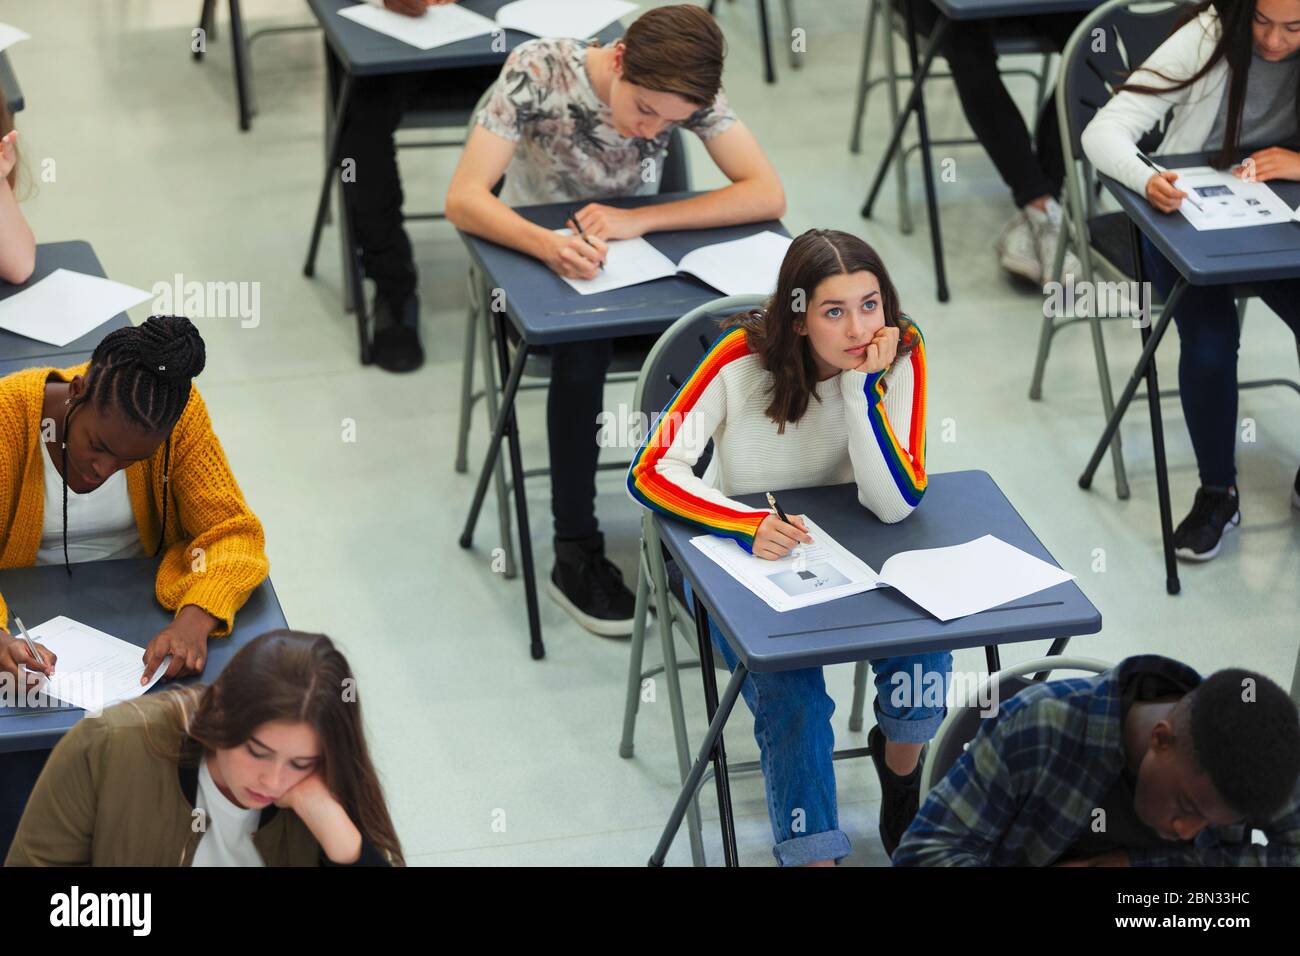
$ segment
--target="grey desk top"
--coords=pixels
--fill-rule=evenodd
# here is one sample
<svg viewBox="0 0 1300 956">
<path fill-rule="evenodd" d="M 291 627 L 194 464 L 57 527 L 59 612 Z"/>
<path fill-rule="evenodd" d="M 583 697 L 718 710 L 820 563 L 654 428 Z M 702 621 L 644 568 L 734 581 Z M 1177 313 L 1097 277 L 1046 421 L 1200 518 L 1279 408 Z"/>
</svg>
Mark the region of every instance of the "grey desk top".
<svg viewBox="0 0 1300 956">
<path fill-rule="evenodd" d="M 1192 285 L 1243 284 L 1277 279 L 1300 278 L 1300 224 L 1294 222 L 1227 230 L 1199 231 L 1180 213 L 1166 214 L 1155 209 L 1146 198 L 1104 175 L 1102 180 L 1121 206 L 1142 232 Z M 1209 153 L 1152 157 L 1166 169 L 1208 164 Z M 1267 183 L 1293 210 L 1300 202 L 1300 183 L 1278 181 Z"/>
<path fill-rule="evenodd" d="M 0 52 L 0 89 L 5 97 L 11 114 L 19 112 L 23 109 L 25 104 L 21 88 L 8 58 L 7 52 Z"/>
<path fill-rule="evenodd" d="M 722 296 L 720 292 L 689 275 L 679 275 L 593 295 L 580 295 L 541 262 L 528 255 L 461 232 L 473 260 L 481 269 L 490 288 L 502 288 L 508 317 L 525 340 L 533 346 L 660 333 L 689 310 Z M 738 226 L 646 234 L 645 239 L 674 262 L 701 246 L 742 238 L 768 229 L 788 236 L 780 221 L 766 221 Z M 521 207 L 514 210 L 529 220 L 552 229 L 562 227 L 569 210 L 585 205 L 585 201 Z M 655 196 L 600 199 L 603 204 L 624 208 L 682 199 L 699 193 L 672 193 Z"/>
<path fill-rule="evenodd" d="M 338 15 L 338 10 L 354 5 L 358 0 L 307 0 L 324 31 L 330 47 L 349 72 L 356 76 L 395 74 L 502 64 L 513 47 L 535 37 L 516 31 L 506 31 L 504 49 L 493 50 L 493 35 L 484 35 L 424 51 Z M 462 7 L 491 18 L 509 0 L 461 0 Z M 621 24 L 616 21 L 598 34 L 600 40 L 607 43 L 620 37 L 624 31 Z"/>
<path fill-rule="evenodd" d="M 143 648 L 173 617 L 155 601 L 156 562 L 150 558 L 73 564 L 71 577 L 60 564 L 0 571 L 0 591 L 8 602 L 10 616 L 21 616 L 28 628 L 62 614 Z M 231 636 L 210 639 L 208 660 L 203 675 L 172 683 L 159 681 L 152 693 L 177 683 L 211 682 L 240 648 L 262 633 L 287 626 L 272 584 L 268 580 L 255 590 L 237 616 Z M 0 705 L 0 753 L 50 748 L 86 713 L 78 708 L 24 708 Z"/>
<path fill-rule="evenodd" d="M 9 370 L 40 365 L 67 366 L 86 360 L 95 347 L 109 332 L 130 324 L 126 313 L 121 313 L 62 348 L 0 329 L 0 363 L 22 363 Z M 18 293 L 60 268 L 102 277 L 105 273 L 90 244 L 83 240 L 37 244 L 35 269 L 28 281 L 21 286 L 0 282 L 0 300 Z"/>
<path fill-rule="evenodd" d="M 932 0 L 935 6 L 948 18 L 954 20 L 977 20 L 1021 16 L 1089 11 L 1100 5 L 1101 0 Z"/>
<path fill-rule="evenodd" d="M 750 670 L 766 672 L 933 651 L 1091 634 L 1101 630 L 1101 615 L 1073 580 L 991 610 L 942 623 L 892 588 L 882 588 L 816 606 L 781 613 L 772 609 L 689 542 L 701 532 L 679 521 L 656 516 L 660 536 L 733 649 Z M 888 557 L 903 551 L 950 546 L 991 534 L 1042 559 L 1056 563 L 986 471 L 968 471 L 932 475 L 921 505 L 905 521 L 890 525 L 881 523 L 858 503 L 855 484 L 777 492 L 787 513 L 809 515 L 842 545 L 878 571 Z M 738 497 L 747 504 L 766 507 L 758 495 Z"/>
</svg>

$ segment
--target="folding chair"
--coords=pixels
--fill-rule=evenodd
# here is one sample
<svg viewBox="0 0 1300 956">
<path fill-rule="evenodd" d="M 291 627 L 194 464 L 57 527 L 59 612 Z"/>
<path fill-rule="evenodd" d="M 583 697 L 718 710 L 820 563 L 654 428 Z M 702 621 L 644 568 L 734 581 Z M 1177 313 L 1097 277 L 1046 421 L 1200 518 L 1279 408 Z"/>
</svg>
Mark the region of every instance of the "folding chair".
<svg viewBox="0 0 1300 956">
<path fill-rule="evenodd" d="M 680 577 L 669 566 L 650 511 L 643 509 L 641 523 L 642 530 L 633 632 L 631 644 L 620 757 L 633 757 L 635 725 L 643 682 L 664 674 L 681 782 L 685 783 L 692 762 L 678 673 L 682 669 L 700 667 L 699 659 L 678 660 L 674 639 L 674 626 L 690 646 L 696 642 L 695 614 L 686 605 Z M 721 334 L 719 322 L 729 316 L 762 305 L 766 296 L 744 295 L 716 299 L 687 313 L 662 335 L 646 357 L 634 394 L 633 407 L 643 422 L 653 423 Z M 644 644 L 650 600 L 653 599 L 663 661 L 660 665 L 643 669 Z M 850 731 L 861 731 L 865 696 L 867 661 L 855 665 L 853 703 L 849 723 Z M 687 819 L 692 858 L 695 865 L 705 865 L 697 798 L 688 809 Z M 712 443 L 696 466 L 696 474 L 703 474 L 712 453 Z M 757 763 L 731 765 L 731 773 L 758 769 Z"/>
<path fill-rule="evenodd" d="M 979 688 L 963 703 L 954 703 L 929 746 L 928 756 L 923 766 L 920 787 L 920 799 L 922 804 L 931 789 L 943 778 L 962 755 L 979 730 L 983 717 L 978 701 L 989 699 L 989 685 L 996 689 L 1000 704 L 1033 684 L 1046 680 L 1052 671 L 1082 671 L 1094 674 L 1104 672 L 1113 666 L 1097 659 L 1050 655 L 1005 668 L 985 677 Z"/>
</svg>

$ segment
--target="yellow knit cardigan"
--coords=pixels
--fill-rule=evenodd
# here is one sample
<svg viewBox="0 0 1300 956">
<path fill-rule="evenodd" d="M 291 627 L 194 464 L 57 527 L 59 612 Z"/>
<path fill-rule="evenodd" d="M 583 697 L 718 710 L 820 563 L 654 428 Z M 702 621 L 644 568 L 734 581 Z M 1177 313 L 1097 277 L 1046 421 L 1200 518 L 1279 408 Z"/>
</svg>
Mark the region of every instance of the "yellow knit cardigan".
<svg viewBox="0 0 1300 956">
<path fill-rule="evenodd" d="M 177 612 L 186 605 L 196 605 L 219 619 L 213 636 L 228 636 L 237 611 L 269 572 L 262 526 L 247 505 L 235 481 L 197 388 L 193 388 L 185 409 L 172 434 L 169 505 L 163 553 L 156 578 L 156 598 L 164 608 Z M 88 370 L 87 363 L 66 369 L 31 368 L 0 379 L 0 569 L 34 565 L 39 548 L 44 514 L 44 468 L 41 425 L 45 384 L 51 379 L 66 382 Z M 133 463 L 124 470 L 138 533 L 146 554 L 153 554 L 160 533 L 165 442 L 150 459 Z M 8 607 L 0 594 L 0 627 L 8 627 Z"/>
</svg>

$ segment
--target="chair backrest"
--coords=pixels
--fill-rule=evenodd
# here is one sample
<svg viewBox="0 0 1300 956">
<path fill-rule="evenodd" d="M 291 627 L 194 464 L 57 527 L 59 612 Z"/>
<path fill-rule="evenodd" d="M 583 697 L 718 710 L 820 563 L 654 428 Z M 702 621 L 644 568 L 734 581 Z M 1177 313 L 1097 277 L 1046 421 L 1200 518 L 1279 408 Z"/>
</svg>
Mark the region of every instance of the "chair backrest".
<svg viewBox="0 0 1300 956">
<path fill-rule="evenodd" d="M 1057 92 L 1057 106 L 1066 163 L 1082 157 L 1081 137 L 1083 131 L 1099 109 L 1111 99 L 1115 87 L 1123 83 L 1169 36 L 1192 4 L 1192 0 L 1110 0 L 1090 13 L 1075 30 L 1062 53 Z M 1155 149 L 1164 133 L 1163 123 L 1140 141 L 1144 149 Z"/>
<path fill-rule="evenodd" d="M 1056 656 L 1027 661 L 985 677 L 972 699 L 962 704 L 954 703 L 929 746 L 922 772 L 920 795 L 922 801 L 935 784 L 944 777 L 962 755 L 966 747 L 976 736 L 983 718 L 978 700 L 988 698 L 988 683 L 995 682 L 1000 704 L 1035 683 L 1031 675 L 1059 670 L 1067 670 L 1100 673 L 1113 666 L 1097 659 Z"/>
<path fill-rule="evenodd" d="M 661 172 L 659 193 L 690 191 L 690 177 L 684 139 L 680 127 L 676 127 L 671 131 Z"/>
<path fill-rule="evenodd" d="M 633 403 L 648 429 L 652 428 L 657 416 L 669 403 L 722 333 L 720 322 L 731 315 L 761 306 L 767 297 L 759 295 L 741 295 L 719 298 L 703 304 L 682 316 L 660 336 L 646 357 L 636 384 Z M 696 466 L 696 474 L 702 474 L 711 455 L 711 444 Z"/>
</svg>

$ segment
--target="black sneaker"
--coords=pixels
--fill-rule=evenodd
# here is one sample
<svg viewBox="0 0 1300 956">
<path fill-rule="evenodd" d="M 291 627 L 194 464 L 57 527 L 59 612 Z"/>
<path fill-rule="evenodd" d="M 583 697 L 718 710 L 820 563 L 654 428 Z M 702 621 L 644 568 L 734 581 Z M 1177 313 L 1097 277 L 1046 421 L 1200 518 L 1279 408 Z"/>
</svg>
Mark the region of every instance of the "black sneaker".
<svg viewBox="0 0 1300 956">
<path fill-rule="evenodd" d="M 420 368 L 424 361 L 424 354 L 419 338 L 419 300 L 413 293 L 396 300 L 379 292 L 375 298 L 373 312 L 372 360 L 380 367 L 390 372 L 409 372 Z"/>
<path fill-rule="evenodd" d="M 573 541 L 555 540 L 556 561 L 547 588 L 552 598 L 586 629 L 600 636 L 613 637 L 631 636 L 635 607 L 635 595 L 624 585 L 621 571 L 604 556 L 603 535 L 599 533 L 589 538 Z"/>
<path fill-rule="evenodd" d="M 1218 554 L 1225 533 L 1236 528 L 1240 523 L 1239 497 L 1235 490 L 1211 490 L 1203 487 L 1197 490 L 1192 509 L 1178 526 L 1174 533 L 1175 554 L 1178 558 L 1191 561 L 1208 561 Z"/>
<path fill-rule="evenodd" d="M 881 801 L 879 834 L 887 854 L 891 857 L 919 809 L 919 796 L 921 772 L 925 755 L 924 751 L 912 773 L 905 777 L 899 776 L 889 769 L 885 761 L 885 749 L 886 739 L 878 725 L 872 728 L 867 738 L 870 753 L 881 787 Z"/>
</svg>

